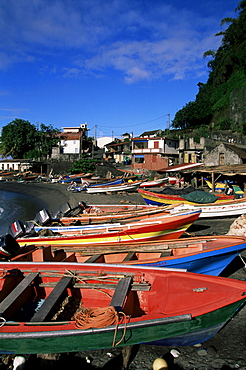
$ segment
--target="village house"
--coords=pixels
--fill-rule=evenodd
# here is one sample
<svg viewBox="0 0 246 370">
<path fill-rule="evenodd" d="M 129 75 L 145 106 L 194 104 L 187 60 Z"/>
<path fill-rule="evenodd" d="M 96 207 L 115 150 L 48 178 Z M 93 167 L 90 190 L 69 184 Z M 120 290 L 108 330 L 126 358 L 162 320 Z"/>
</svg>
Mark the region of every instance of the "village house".
<svg viewBox="0 0 246 370">
<path fill-rule="evenodd" d="M 234 165 L 241 164 L 245 164 L 246 162 L 246 146 L 242 147 L 236 146 L 235 144 L 221 143 L 220 144 L 210 151 L 206 153 L 204 153 L 204 165 L 207 166 L 229 165 L 236 164 Z"/>
<path fill-rule="evenodd" d="M 121 140 L 119 139 L 115 139 L 115 140 L 105 145 L 106 150 L 105 151 L 104 155 L 104 159 L 111 162 L 126 164 L 130 164 L 131 160 L 131 141 L 128 139 Z"/>
<path fill-rule="evenodd" d="M 205 148 L 206 143 L 206 139 L 203 137 L 199 138 L 199 140 L 195 140 L 192 136 L 191 138 L 181 139 L 179 141 L 179 163 L 197 163 L 202 162 L 203 158 L 203 152 Z"/>
<path fill-rule="evenodd" d="M 241 134 L 235 133 L 230 132 L 232 131 L 221 131 L 219 132 L 211 131 L 207 137 L 191 137 L 181 138 L 179 141 L 179 163 L 203 163 L 207 165 L 216 165 L 223 162 L 223 152 L 227 158 L 226 160 L 232 163 L 242 163 L 244 155 L 243 151 L 246 150 L 246 136 Z"/>
<path fill-rule="evenodd" d="M 87 133 L 89 131 L 87 128 L 87 123 L 83 123 L 78 127 L 62 127 L 63 131 L 58 134 L 61 140 L 58 147 L 53 148 L 51 158 L 60 159 L 60 158 L 68 160 L 75 160 L 80 158 L 82 154 L 90 152 L 92 147 L 92 141 L 91 144 L 88 140 Z"/>
<path fill-rule="evenodd" d="M 3 159 L 1 160 L 0 161 L 0 170 L 3 171 L 23 172 L 28 171 L 33 165 L 33 161 L 28 159 Z"/>
<path fill-rule="evenodd" d="M 223 138 L 220 133 L 214 133 L 206 137 L 189 137 L 176 139 L 164 136 L 162 130 L 145 131 L 138 137 L 133 137 L 128 132 L 122 135 L 123 139 L 116 138 L 113 140 L 109 137 L 96 140 L 88 140 L 87 133 L 87 125 L 86 123 L 76 127 L 64 127 L 62 132 L 59 134 L 61 139 L 60 146 L 53 149 L 52 158 L 65 161 L 69 161 L 79 159 L 84 153 L 94 158 L 103 158 L 108 162 L 131 165 L 133 169 L 154 171 L 183 163 L 202 163 L 206 166 L 228 164 L 236 164 L 245 163 L 246 159 L 246 147 L 243 136 L 238 134 L 235 140 L 223 132 Z"/>
<path fill-rule="evenodd" d="M 145 132 L 138 137 L 132 139 L 132 165 L 133 169 L 144 169 L 156 171 L 161 168 L 167 167 L 178 163 L 179 155 L 178 149 L 180 140 L 166 137 L 160 137 L 162 130 L 156 130 L 152 131 Z"/>
</svg>

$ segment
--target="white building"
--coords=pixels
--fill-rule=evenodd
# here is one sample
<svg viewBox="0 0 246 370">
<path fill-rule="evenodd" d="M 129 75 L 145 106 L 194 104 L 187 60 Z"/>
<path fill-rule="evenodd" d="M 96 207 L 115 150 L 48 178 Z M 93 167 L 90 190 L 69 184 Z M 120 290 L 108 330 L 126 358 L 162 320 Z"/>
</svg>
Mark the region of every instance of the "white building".
<svg viewBox="0 0 246 370">
<path fill-rule="evenodd" d="M 100 148 L 104 148 L 104 146 L 110 143 L 111 141 L 112 143 L 112 137 L 99 137 L 101 138 L 97 138 L 97 146 Z"/>
<path fill-rule="evenodd" d="M 87 146 L 85 149 L 85 142 L 87 142 L 87 132 L 89 131 L 87 128 L 87 123 L 83 123 L 85 124 L 82 124 L 78 127 L 62 127 L 63 131 L 62 132 L 58 134 L 61 140 L 60 143 L 59 147 L 54 147 L 52 151 L 52 158 L 59 158 L 60 154 L 65 154 L 69 155 L 78 156 L 83 153 L 87 151 Z"/>
<path fill-rule="evenodd" d="M 62 149 L 63 154 L 78 154 L 82 152 L 82 143 L 83 139 L 87 138 L 87 133 L 88 129 L 87 128 L 87 124 L 85 123 L 86 124 L 82 124 L 78 127 L 62 127 L 63 131 L 60 135 L 62 140 L 60 144 Z"/>
<path fill-rule="evenodd" d="M 3 171 L 12 171 L 23 172 L 28 171 L 31 166 L 33 165 L 32 160 L 24 159 L 2 159 L 4 160 L 0 160 L 0 170 Z"/>
</svg>

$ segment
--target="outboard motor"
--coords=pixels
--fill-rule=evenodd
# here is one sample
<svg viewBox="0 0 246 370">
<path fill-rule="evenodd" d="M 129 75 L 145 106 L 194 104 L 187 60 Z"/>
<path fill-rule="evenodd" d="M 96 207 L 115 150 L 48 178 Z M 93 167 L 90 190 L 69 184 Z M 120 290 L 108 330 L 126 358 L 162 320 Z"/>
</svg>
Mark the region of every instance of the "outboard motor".
<svg viewBox="0 0 246 370">
<path fill-rule="evenodd" d="M 0 242 L 0 256 L 11 257 L 13 257 L 19 254 L 21 249 L 18 243 L 14 237 L 10 234 L 6 234 L 5 236 L 1 237 Z"/>
<path fill-rule="evenodd" d="M 36 215 L 34 219 L 34 223 L 39 225 L 42 226 L 46 225 L 49 221 L 50 223 L 52 219 L 50 214 L 48 210 L 44 209 L 40 211 L 36 214 Z"/>
<path fill-rule="evenodd" d="M 67 202 L 65 203 L 64 203 L 59 207 L 58 211 L 54 214 L 53 213 L 53 218 L 56 219 L 66 216 L 72 209 L 69 203 Z"/>
<path fill-rule="evenodd" d="M 61 214 L 61 216 L 66 216 L 72 209 L 69 203 L 67 202 L 65 203 L 64 203 L 60 206 L 59 210 Z"/>
<path fill-rule="evenodd" d="M 81 210 L 85 210 L 85 209 L 90 207 L 83 201 L 79 202 L 78 201 L 78 206 L 79 206 Z"/>
<path fill-rule="evenodd" d="M 8 233 L 9 234 L 14 238 L 17 239 L 17 238 L 22 236 L 25 235 L 26 232 L 25 227 L 22 221 L 18 220 L 14 222 L 9 226 Z"/>
<path fill-rule="evenodd" d="M 36 234 L 35 227 L 34 229 L 35 224 L 34 221 L 26 221 L 25 224 L 26 236 L 34 235 Z"/>
</svg>

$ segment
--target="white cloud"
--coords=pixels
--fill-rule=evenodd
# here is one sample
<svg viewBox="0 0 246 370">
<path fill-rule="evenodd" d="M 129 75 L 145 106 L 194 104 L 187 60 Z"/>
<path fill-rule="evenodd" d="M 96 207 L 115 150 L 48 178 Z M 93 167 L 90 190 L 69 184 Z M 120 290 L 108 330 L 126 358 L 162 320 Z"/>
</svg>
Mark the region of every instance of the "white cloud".
<svg viewBox="0 0 246 370">
<path fill-rule="evenodd" d="M 5 68 L 9 65 L 19 62 L 32 62 L 41 58 L 46 59 L 44 64 L 48 64 L 49 57 L 59 59 L 60 71 L 63 76 L 71 78 L 87 75 L 100 76 L 110 68 L 119 71 L 126 83 L 132 83 L 142 80 L 151 80 L 160 78 L 165 75 L 175 79 L 183 79 L 191 76 L 195 77 L 205 73 L 206 63 L 201 56 L 207 49 L 216 49 L 219 45 L 219 39 L 213 36 L 219 29 L 220 19 L 214 18 L 213 15 L 205 17 L 193 10 L 182 7 L 174 8 L 173 2 L 155 1 L 151 2 L 124 0 L 79 0 L 31 0 L 2 0 L 0 4 L 0 31 L 4 53 L 1 68 Z M 55 72 L 58 73 L 58 65 Z"/>
<path fill-rule="evenodd" d="M 21 112 L 25 112 L 30 110 L 29 109 L 23 108 L 1 108 L 0 106 L 0 111 L 4 112 L 8 112 L 11 116 L 11 117 L 15 116 L 15 117 L 21 114 L 23 113 Z"/>
</svg>

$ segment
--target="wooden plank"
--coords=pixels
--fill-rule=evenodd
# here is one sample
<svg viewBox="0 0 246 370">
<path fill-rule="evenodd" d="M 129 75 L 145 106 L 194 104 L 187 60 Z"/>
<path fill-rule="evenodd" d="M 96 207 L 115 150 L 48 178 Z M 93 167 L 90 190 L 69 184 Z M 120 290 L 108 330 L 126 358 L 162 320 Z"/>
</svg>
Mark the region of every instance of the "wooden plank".
<svg viewBox="0 0 246 370">
<path fill-rule="evenodd" d="M 130 251 L 132 252 L 128 252 L 127 256 L 124 258 L 122 262 L 126 262 L 132 260 L 135 255 L 135 251 Z"/>
<path fill-rule="evenodd" d="M 95 254 L 90 257 L 85 261 L 83 262 L 86 263 L 94 263 L 103 255 L 101 254 Z"/>
<path fill-rule="evenodd" d="M 58 282 L 55 287 L 44 302 L 40 308 L 36 313 L 31 319 L 30 321 L 33 322 L 43 322 L 52 310 L 57 302 L 61 296 L 73 279 L 73 277 L 67 276 L 63 276 Z"/>
<path fill-rule="evenodd" d="M 110 303 L 110 306 L 114 306 L 118 312 L 119 311 L 122 309 L 122 308 L 127 294 L 130 288 L 132 282 L 132 278 L 130 277 L 127 277 L 120 279 L 117 285 L 113 296 Z"/>
<path fill-rule="evenodd" d="M 165 242 L 161 243 L 157 242 L 146 242 L 146 244 L 143 242 L 139 244 L 126 245 L 123 243 L 120 245 L 107 246 L 105 245 L 101 246 L 101 245 L 89 246 L 83 249 L 85 250 L 78 249 L 83 256 L 89 256 L 93 254 L 103 254 L 122 253 L 134 251 L 137 252 L 156 252 L 166 250 L 170 250 L 176 248 L 187 248 L 191 244 L 196 243 L 192 240 L 188 240 L 188 241 L 184 239 L 177 242 Z M 216 240 L 216 236 L 215 238 L 197 240 L 197 242 L 206 244 L 208 242 Z M 74 250 L 75 252 L 75 247 Z"/>
<path fill-rule="evenodd" d="M 36 273 L 30 273 L 24 277 L 24 279 L 20 281 L 20 282 L 11 292 L 0 304 L 0 315 L 4 315 L 4 314 L 9 307 L 16 301 L 27 288 L 34 280 L 39 274 L 38 272 Z"/>
<path fill-rule="evenodd" d="M 171 248 L 170 250 L 166 250 L 162 252 L 160 257 L 167 257 L 171 256 L 172 252 Z"/>
<path fill-rule="evenodd" d="M 102 282 L 103 283 L 87 283 L 83 284 L 79 283 L 75 283 L 73 286 L 73 288 L 85 289 L 108 289 L 115 290 L 117 286 L 118 285 L 113 283 L 111 284 L 108 283 L 106 284 Z M 149 291 L 151 287 L 151 285 L 147 283 L 135 283 L 133 282 L 132 284 L 131 291 Z M 56 286 L 52 283 L 42 283 L 38 286 L 43 287 L 53 287 Z"/>
</svg>

